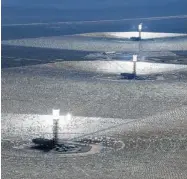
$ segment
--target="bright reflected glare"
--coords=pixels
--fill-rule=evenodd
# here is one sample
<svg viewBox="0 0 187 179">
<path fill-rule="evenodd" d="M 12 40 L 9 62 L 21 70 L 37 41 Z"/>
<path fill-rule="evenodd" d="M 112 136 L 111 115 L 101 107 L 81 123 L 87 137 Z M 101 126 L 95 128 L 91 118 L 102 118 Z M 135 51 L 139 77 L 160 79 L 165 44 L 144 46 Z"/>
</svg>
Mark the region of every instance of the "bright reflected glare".
<svg viewBox="0 0 187 179">
<path fill-rule="evenodd" d="M 142 29 L 142 23 L 138 25 L 138 30 L 141 31 Z"/>
<path fill-rule="evenodd" d="M 52 111 L 53 119 L 59 119 L 60 115 L 60 109 L 53 109 Z"/>
<path fill-rule="evenodd" d="M 66 120 L 71 120 L 72 116 L 69 112 L 66 116 Z"/>
<path fill-rule="evenodd" d="M 133 62 L 137 62 L 137 55 L 133 55 Z"/>
</svg>

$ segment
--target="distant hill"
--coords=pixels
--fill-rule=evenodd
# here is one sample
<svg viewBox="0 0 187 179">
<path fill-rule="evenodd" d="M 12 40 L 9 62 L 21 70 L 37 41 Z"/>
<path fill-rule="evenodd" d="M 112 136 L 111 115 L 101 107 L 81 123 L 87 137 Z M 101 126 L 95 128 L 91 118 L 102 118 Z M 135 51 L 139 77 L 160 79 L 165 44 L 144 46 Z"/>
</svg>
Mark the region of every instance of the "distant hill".
<svg viewBox="0 0 187 179">
<path fill-rule="evenodd" d="M 128 7 L 130 6 L 139 7 L 143 6 L 148 7 L 153 7 L 153 6 L 157 7 L 161 7 L 166 6 L 170 7 L 174 5 L 181 6 L 182 5 L 187 7 L 187 0 L 2 0 L 2 6 L 8 6 L 27 7 L 38 7 L 47 8 L 52 7 L 56 8 L 69 9 L 97 9 L 115 7 Z"/>
<path fill-rule="evenodd" d="M 163 16 L 182 15 L 187 14 L 187 0 L 124 0 L 2 0 L 2 23 L 28 23 L 33 22 L 68 21 L 95 20 L 112 19 L 135 18 L 144 17 Z"/>
</svg>

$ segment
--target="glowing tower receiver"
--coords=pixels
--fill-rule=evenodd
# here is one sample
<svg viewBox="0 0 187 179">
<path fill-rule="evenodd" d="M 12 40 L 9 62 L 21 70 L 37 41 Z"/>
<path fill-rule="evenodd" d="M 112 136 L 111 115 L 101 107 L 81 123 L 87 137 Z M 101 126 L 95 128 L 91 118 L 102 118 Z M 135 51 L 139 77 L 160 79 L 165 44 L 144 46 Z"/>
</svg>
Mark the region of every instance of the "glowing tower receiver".
<svg viewBox="0 0 187 179">
<path fill-rule="evenodd" d="M 141 22 L 138 26 L 139 36 L 140 41 L 141 40 L 141 36 L 142 28 L 142 24 Z"/>
<path fill-rule="evenodd" d="M 59 119 L 60 115 L 60 109 L 53 109 L 52 111 L 53 119 Z"/>
</svg>

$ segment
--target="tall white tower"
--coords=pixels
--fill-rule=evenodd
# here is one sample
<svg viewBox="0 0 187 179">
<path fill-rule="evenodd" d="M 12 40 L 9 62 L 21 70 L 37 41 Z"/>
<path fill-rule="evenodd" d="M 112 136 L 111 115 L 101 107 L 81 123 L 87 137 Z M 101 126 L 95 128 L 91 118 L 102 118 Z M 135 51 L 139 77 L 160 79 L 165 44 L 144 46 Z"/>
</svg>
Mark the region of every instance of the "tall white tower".
<svg viewBox="0 0 187 179">
<path fill-rule="evenodd" d="M 60 115 L 60 109 L 54 109 L 52 110 L 53 120 L 53 144 L 55 147 L 58 143 L 58 131 L 59 125 L 58 127 L 59 123 L 58 125 L 59 121 Z"/>
<path fill-rule="evenodd" d="M 138 56 L 137 55 L 133 55 L 133 73 L 135 78 L 136 74 L 136 64 L 138 60 Z"/>
</svg>

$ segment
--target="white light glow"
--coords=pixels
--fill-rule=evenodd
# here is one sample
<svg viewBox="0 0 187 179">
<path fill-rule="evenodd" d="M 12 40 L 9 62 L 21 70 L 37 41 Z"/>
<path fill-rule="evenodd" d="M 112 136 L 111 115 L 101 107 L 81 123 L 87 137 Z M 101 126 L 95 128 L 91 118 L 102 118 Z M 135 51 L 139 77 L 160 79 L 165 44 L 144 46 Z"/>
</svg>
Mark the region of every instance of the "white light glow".
<svg viewBox="0 0 187 179">
<path fill-rule="evenodd" d="M 71 120 L 72 116 L 69 112 L 66 116 L 66 120 Z"/>
<path fill-rule="evenodd" d="M 133 55 L 133 62 L 137 62 L 137 55 Z"/>
<path fill-rule="evenodd" d="M 53 119 L 59 119 L 60 115 L 60 109 L 53 109 L 52 111 Z"/>
<path fill-rule="evenodd" d="M 141 31 L 142 29 L 142 23 L 138 25 L 138 30 Z"/>
</svg>

